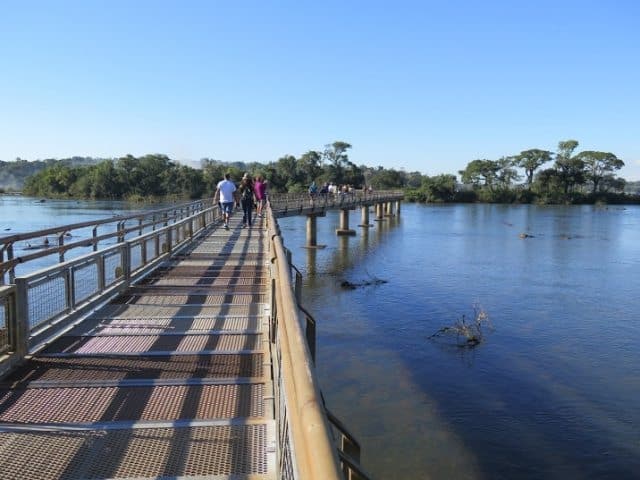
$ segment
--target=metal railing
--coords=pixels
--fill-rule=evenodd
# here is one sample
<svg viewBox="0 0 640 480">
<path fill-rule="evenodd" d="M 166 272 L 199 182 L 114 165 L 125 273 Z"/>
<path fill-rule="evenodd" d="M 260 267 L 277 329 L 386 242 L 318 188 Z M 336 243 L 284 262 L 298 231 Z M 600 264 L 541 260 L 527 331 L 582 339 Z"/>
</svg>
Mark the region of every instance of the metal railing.
<svg viewBox="0 0 640 480">
<path fill-rule="evenodd" d="M 44 342 L 58 335 L 91 309 L 124 291 L 133 283 L 157 266 L 175 251 L 187 246 L 192 237 L 220 218 L 217 206 L 195 212 L 185 218 L 130 239 L 88 254 L 15 278 L 14 284 L 0 287 L 0 377 L 6 373 Z"/>
<path fill-rule="evenodd" d="M 212 200 L 208 199 L 165 208 L 141 212 L 129 215 L 119 215 L 112 218 L 72 224 L 29 232 L 0 237 L 0 284 L 14 283 L 16 266 L 38 259 L 57 254 L 59 263 L 64 262 L 69 252 L 85 252 L 89 246 L 93 251 L 97 251 L 100 246 L 115 242 L 121 242 L 135 234 L 141 235 L 146 232 L 170 225 L 212 207 Z M 16 245 L 21 254 L 17 255 Z"/>
<path fill-rule="evenodd" d="M 269 229 L 274 276 L 272 291 L 274 296 L 272 304 L 272 340 L 276 345 L 274 363 L 274 379 L 278 425 L 279 464 L 284 480 L 294 479 L 327 480 L 343 478 L 349 480 L 367 480 L 371 479 L 360 466 L 360 445 L 342 423 L 326 407 L 315 374 L 315 348 L 316 320 L 301 304 L 302 274 L 291 262 L 290 252 L 284 247 L 275 218 L 271 216 Z"/>
<path fill-rule="evenodd" d="M 273 212 L 276 217 L 281 217 L 312 213 L 316 211 L 323 211 L 331 209 L 339 209 L 354 208 L 358 206 L 370 205 L 400 200 L 404 198 L 404 192 L 395 190 L 387 191 L 379 191 L 371 192 L 358 190 L 350 193 L 328 194 L 322 194 L 318 193 L 313 196 L 307 193 L 296 193 L 276 194 L 269 196 L 269 202 Z"/>
</svg>

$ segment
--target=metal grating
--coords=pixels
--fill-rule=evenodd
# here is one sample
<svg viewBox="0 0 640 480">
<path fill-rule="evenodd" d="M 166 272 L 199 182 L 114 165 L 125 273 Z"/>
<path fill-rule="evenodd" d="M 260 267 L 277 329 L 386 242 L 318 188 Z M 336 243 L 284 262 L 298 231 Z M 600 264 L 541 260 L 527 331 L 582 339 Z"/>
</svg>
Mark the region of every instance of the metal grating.
<svg viewBox="0 0 640 480">
<path fill-rule="evenodd" d="M 7 323 L 8 318 L 9 314 L 9 297 L 8 296 L 4 297 L 0 297 L 0 352 L 4 351 L 9 347 L 9 343 Z"/>
<path fill-rule="evenodd" d="M 115 282 L 119 277 L 123 275 L 122 259 L 122 255 L 120 252 L 118 252 L 104 256 L 104 264 L 105 286 L 109 286 Z"/>
<path fill-rule="evenodd" d="M 171 278 L 177 276 L 217 277 L 236 276 L 245 276 L 252 277 L 264 275 L 268 274 L 268 268 L 261 266 L 251 266 L 249 267 L 241 265 L 235 266 L 218 266 L 196 265 L 188 266 L 182 262 L 173 266 L 167 266 L 161 269 L 157 270 L 155 276 L 160 275 L 165 278 Z"/>
<path fill-rule="evenodd" d="M 158 252 L 156 250 L 156 243 L 155 238 L 151 238 L 146 240 L 145 244 L 146 256 L 148 262 L 154 259 L 158 256 Z"/>
<path fill-rule="evenodd" d="M 222 335 L 173 335 L 169 336 L 151 335 L 78 337 L 70 336 L 63 336 L 41 352 L 45 354 L 54 353 L 74 353 L 78 354 L 109 353 L 117 354 L 122 353 L 167 352 L 194 352 L 220 350 L 228 351 L 247 350 L 254 350 L 259 349 L 261 334 L 224 334 Z"/>
<path fill-rule="evenodd" d="M 12 432 L 0 433 L 0 449 L 3 453 L 3 467 L 0 473 L 0 479 L 18 479 L 41 480 L 57 479 L 66 480 L 82 478 L 87 479 L 141 479 L 189 476 L 236 475 L 267 474 L 271 468 L 266 446 L 267 425 L 226 425 L 227 426 L 179 428 L 158 428 L 122 430 L 64 431 L 42 432 Z"/>
<path fill-rule="evenodd" d="M 254 303 L 266 303 L 266 295 L 262 294 L 253 294 L 249 293 L 247 294 L 202 295 L 201 294 L 187 295 L 124 295 L 113 301 L 113 303 L 142 304 L 159 305 L 214 305 L 229 304 L 248 305 Z"/>
<path fill-rule="evenodd" d="M 34 388 L 10 390 L 0 390 L 0 421 L 10 423 L 81 423 L 116 421 L 170 421 L 194 419 L 223 419 L 245 417 L 261 417 L 263 413 L 263 384 L 241 384 L 237 385 L 158 386 L 152 387 Z"/>
<path fill-rule="evenodd" d="M 130 267 L 132 272 L 139 268 L 143 265 L 142 252 L 142 243 L 136 243 L 130 246 Z"/>
<path fill-rule="evenodd" d="M 97 280 L 98 276 L 98 268 L 96 263 L 90 263 L 74 269 L 73 278 L 76 305 L 98 291 L 98 284 Z"/>
<path fill-rule="evenodd" d="M 39 324 L 56 316 L 64 312 L 67 308 L 67 302 L 65 286 L 65 278 L 61 276 L 57 276 L 45 280 L 33 286 L 29 286 L 28 297 L 28 309 L 29 327 L 32 329 Z"/>
<path fill-rule="evenodd" d="M 140 285 L 159 287 L 165 286 L 176 287 L 194 286 L 198 287 L 221 286 L 235 286 L 239 285 L 246 286 L 265 286 L 268 282 L 266 276 L 258 277 L 227 277 L 217 278 L 213 277 L 197 278 L 172 278 L 150 279 L 145 282 L 141 282 Z"/>
<path fill-rule="evenodd" d="M 37 357 L 30 360 L 7 378 L 6 383 L 42 380 L 43 381 L 104 381 L 154 379 L 224 378 L 263 377 L 263 354 L 245 354 L 193 355 L 120 357 L 116 356 L 92 357 L 63 357 L 59 358 Z"/>
<path fill-rule="evenodd" d="M 227 285 L 186 285 L 188 286 L 172 285 L 159 286 L 157 285 L 137 285 L 130 288 L 128 294 L 134 296 L 150 295 L 151 296 L 171 296 L 182 295 L 190 297 L 230 294 L 260 294 L 265 292 L 265 287 L 261 285 L 241 285 L 239 278 L 237 283 L 234 279 L 230 279 L 231 283 Z"/>
<path fill-rule="evenodd" d="M 188 317 L 175 319 L 165 318 L 115 319 L 103 319 L 94 328 L 91 333 L 97 333 L 102 335 L 112 333 L 116 334 L 135 333 L 158 333 L 193 331 L 218 331 L 231 330 L 235 331 L 258 330 L 260 326 L 257 317 L 208 317 L 200 318 Z"/>
<path fill-rule="evenodd" d="M 229 316 L 250 315 L 260 315 L 264 313 L 265 305 L 261 304 L 245 305 L 224 305 L 172 306 L 129 305 L 117 304 L 112 304 L 105 307 L 99 311 L 102 316 L 117 316 L 123 318 L 138 318 L 142 316 L 157 317 L 192 316 L 204 315 L 209 316 L 225 315 Z"/>
</svg>

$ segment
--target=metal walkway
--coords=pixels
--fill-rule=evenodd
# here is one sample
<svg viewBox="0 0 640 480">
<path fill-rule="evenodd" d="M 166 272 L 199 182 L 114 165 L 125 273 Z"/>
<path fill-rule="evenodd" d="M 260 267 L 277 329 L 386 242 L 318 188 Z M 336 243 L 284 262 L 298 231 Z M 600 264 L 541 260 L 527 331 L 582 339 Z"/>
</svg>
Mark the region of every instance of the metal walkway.
<svg viewBox="0 0 640 480">
<path fill-rule="evenodd" d="M 238 214 L 232 220 L 229 231 L 216 227 L 134 286 L 32 356 L 0 384 L 0 479 L 117 479 L 177 477 L 271 479 L 276 477 L 276 440 L 269 332 L 270 294 L 267 232 L 260 223 L 249 229 L 241 229 Z"/>
</svg>

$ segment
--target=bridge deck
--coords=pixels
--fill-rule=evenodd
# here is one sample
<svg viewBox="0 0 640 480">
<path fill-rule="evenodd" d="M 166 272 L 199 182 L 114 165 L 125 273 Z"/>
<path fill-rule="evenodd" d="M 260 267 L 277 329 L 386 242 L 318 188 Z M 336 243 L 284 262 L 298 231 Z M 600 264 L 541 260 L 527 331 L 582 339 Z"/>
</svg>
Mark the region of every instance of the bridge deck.
<svg viewBox="0 0 640 480">
<path fill-rule="evenodd" d="M 164 477 L 231 478 L 276 478 L 276 440 L 268 331 L 269 279 L 266 231 L 259 225 L 241 230 L 238 216 L 232 220 L 230 232 L 218 227 L 116 299 L 34 355 L 0 385 L 0 479 L 151 478 Z"/>
</svg>

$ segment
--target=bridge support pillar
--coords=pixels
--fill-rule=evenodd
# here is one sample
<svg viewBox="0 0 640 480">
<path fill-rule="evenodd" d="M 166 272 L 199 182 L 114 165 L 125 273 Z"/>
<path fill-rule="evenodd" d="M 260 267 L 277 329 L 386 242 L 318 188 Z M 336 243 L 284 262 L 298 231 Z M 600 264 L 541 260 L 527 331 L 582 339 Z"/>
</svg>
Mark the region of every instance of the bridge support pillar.
<svg viewBox="0 0 640 480">
<path fill-rule="evenodd" d="M 360 227 L 370 227 L 374 226 L 369 223 L 369 206 L 365 205 L 361 207 L 361 222 Z"/>
<path fill-rule="evenodd" d="M 384 204 L 382 203 L 378 203 L 375 205 L 376 213 L 376 217 L 375 221 L 384 221 L 383 214 L 384 216 Z"/>
<path fill-rule="evenodd" d="M 392 217 L 390 216 L 394 216 L 393 209 L 393 203 L 391 202 L 386 202 L 384 207 L 385 209 L 385 216 Z"/>
<path fill-rule="evenodd" d="M 317 245 L 317 217 L 320 215 L 310 214 L 307 215 L 306 232 L 307 242 L 305 248 L 315 249 L 320 248 L 325 248 L 325 245 Z"/>
<path fill-rule="evenodd" d="M 357 233 L 353 230 L 349 229 L 349 208 L 342 208 L 340 215 L 340 228 L 336 230 L 336 234 L 342 236 L 347 235 L 351 236 Z"/>
<path fill-rule="evenodd" d="M 397 216 L 400 216 L 401 206 L 401 202 L 402 201 L 398 200 L 396 202 L 396 212 Z"/>
</svg>

